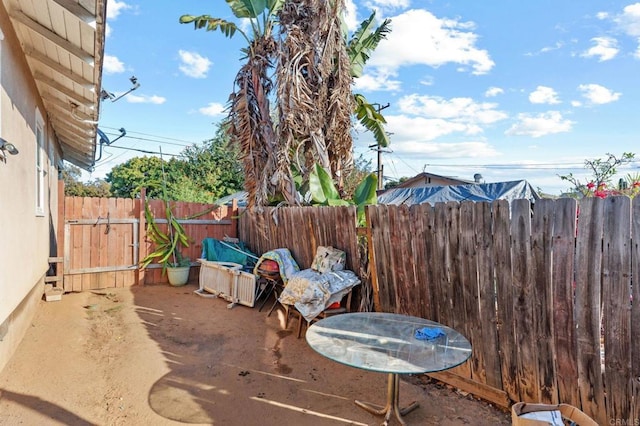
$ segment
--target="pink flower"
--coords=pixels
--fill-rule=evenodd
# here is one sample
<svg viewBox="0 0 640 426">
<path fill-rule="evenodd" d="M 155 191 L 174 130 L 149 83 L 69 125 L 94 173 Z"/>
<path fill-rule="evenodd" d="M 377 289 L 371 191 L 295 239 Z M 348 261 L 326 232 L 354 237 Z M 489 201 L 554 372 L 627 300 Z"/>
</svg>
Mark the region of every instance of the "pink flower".
<svg viewBox="0 0 640 426">
<path fill-rule="evenodd" d="M 603 188 L 607 187 L 606 186 L 606 183 L 604 182 L 600 182 L 598 185 L 598 189 Z"/>
<path fill-rule="evenodd" d="M 607 197 L 607 192 L 602 190 L 598 190 L 594 192 L 594 196 L 598 197 L 603 199 Z"/>
<path fill-rule="evenodd" d="M 632 186 L 634 187 L 632 188 L 639 188 L 640 186 L 640 181 L 637 181 L 633 182 Z"/>
<path fill-rule="evenodd" d="M 595 188 L 595 184 L 593 182 L 589 182 L 586 186 L 589 190 L 593 190 Z"/>
</svg>

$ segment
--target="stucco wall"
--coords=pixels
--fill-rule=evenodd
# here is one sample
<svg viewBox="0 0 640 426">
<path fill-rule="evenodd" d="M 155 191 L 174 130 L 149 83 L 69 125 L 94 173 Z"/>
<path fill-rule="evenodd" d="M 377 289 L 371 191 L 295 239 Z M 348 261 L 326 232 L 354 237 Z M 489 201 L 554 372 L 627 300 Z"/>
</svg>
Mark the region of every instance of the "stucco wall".
<svg viewBox="0 0 640 426">
<path fill-rule="evenodd" d="M 3 36 L 0 45 L 0 136 L 17 147 L 19 155 L 8 155 L 5 162 L 0 162 L 0 369 L 4 366 L 15 345 L 19 343 L 37 304 L 32 301 L 42 295 L 43 280 L 49 266 L 50 234 L 56 232 L 50 226 L 57 224 L 57 172 L 54 166 L 55 162 L 48 158 L 50 152 L 57 152 L 51 138 L 52 133 L 47 123 L 47 114 L 13 29 L 8 20 L 4 6 L 0 2 L 0 30 Z M 36 211 L 36 155 L 37 145 L 35 131 L 37 108 L 42 115 L 45 126 L 45 148 L 44 213 L 39 215 Z"/>
</svg>

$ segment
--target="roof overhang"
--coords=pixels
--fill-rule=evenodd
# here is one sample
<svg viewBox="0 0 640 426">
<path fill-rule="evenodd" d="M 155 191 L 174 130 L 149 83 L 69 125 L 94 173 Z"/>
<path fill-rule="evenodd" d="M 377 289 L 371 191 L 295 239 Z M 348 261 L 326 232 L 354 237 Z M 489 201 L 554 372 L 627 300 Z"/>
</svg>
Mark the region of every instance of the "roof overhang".
<svg viewBox="0 0 640 426">
<path fill-rule="evenodd" d="M 60 146 L 63 159 L 87 171 L 93 167 L 96 151 L 96 136 L 99 114 L 102 70 L 105 38 L 106 10 L 106 0 L 39 0 L 35 1 L 13 0 L 3 0 L 18 37 Z"/>
</svg>

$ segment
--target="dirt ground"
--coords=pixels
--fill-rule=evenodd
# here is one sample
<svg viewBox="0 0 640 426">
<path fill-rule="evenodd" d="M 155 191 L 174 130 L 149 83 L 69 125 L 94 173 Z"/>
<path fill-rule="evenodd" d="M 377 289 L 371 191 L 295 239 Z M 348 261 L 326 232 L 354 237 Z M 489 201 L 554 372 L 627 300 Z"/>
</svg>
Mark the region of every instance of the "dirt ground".
<svg viewBox="0 0 640 426">
<path fill-rule="evenodd" d="M 352 401 L 359 399 L 380 403 L 385 401 L 386 375 L 364 371 L 335 363 L 315 353 L 302 338 L 297 340 L 293 325 L 284 331 L 282 313 L 277 310 L 268 317 L 265 309 L 236 306 L 229 310 L 225 300 L 204 298 L 193 293 L 197 286 L 192 284 L 182 287 L 155 285 L 71 294 L 65 294 L 62 301 L 41 302 L 32 325 L 16 354 L 0 374 L 0 425 L 166 425 L 189 424 L 216 425 L 377 425 L 383 420 L 357 407 Z M 401 380 L 400 401 L 403 406 L 415 400 L 420 401 L 420 407 L 405 417 L 409 425 L 511 425 L 508 413 L 441 384 L 411 376 Z"/>
</svg>

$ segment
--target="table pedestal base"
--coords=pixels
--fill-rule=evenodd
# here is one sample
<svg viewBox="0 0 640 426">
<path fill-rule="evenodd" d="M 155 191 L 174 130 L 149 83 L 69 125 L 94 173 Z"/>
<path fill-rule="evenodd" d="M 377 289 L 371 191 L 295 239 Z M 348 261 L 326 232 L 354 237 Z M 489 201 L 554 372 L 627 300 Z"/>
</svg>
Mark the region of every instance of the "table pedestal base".
<svg viewBox="0 0 640 426">
<path fill-rule="evenodd" d="M 387 395 L 387 402 L 385 407 L 381 408 L 375 408 L 380 406 L 357 400 L 356 399 L 355 404 L 369 412 L 376 415 L 385 415 L 385 420 L 383 425 L 387 426 L 393 413 L 402 425 L 406 425 L 406 424 L 402 417 L 419 406 L 419 403 L 414 401 L 408 406 L 404 408 L 400 408 L 399 403 L 399 374 L 390 373 L 388 376 Z"/>
</svg>

